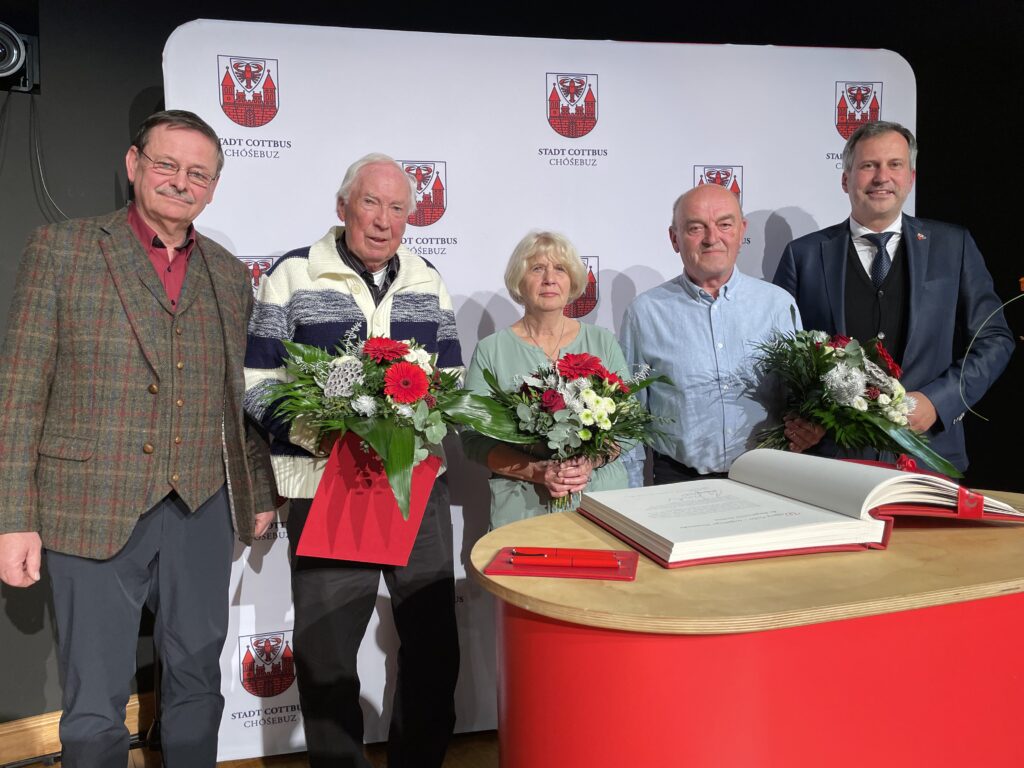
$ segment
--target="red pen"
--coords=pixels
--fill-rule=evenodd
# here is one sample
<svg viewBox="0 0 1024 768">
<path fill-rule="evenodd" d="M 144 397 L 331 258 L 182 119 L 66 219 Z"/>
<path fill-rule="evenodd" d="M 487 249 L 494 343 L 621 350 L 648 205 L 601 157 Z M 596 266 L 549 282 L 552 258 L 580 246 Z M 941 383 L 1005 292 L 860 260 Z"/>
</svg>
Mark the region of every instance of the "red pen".
<svg viewBox="0 0 1024 768">
<path fill-rule="evenodd" d="M 592 549 L 564 548 L 529 547 L 512 547 L 510 554 L 514 556 L 543 557 L 551 557 L 580 556 L 606 558 L 614 558 L 614 553 L 608 550 Z"/>
<path fill-rule="evenodd" d="M 603 557 L 571 556 L 530 556 L 516 555 L 508 558 L 508 562 L 513 565 L 523 565 L 547 567 L 592 568 L 617 568 L 621 566 L 619 560 L 613 556 Z"/>
</svg>

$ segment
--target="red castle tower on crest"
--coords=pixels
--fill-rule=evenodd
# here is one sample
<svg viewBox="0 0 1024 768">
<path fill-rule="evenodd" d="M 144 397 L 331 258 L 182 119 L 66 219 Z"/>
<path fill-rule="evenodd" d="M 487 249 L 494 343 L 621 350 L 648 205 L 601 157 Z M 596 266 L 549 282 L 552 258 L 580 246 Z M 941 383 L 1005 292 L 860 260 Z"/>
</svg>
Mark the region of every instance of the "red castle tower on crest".
<svg viewBox="0 0 1024 768">
<path fill-rule="evenodd" d="M 263 698 L 275 696 L 287 690 L 295 679 L 294 660 L 290 645 L 286 642 L 279 655 L 269 664 L 257 659 L 250 648 L 246 648 L 241 664 L 241 681 L 245 690 L 254 695 Z M 272 659 L 273 650 L 266 640 L 267 646 L 262 654 Z"/>
<path fill-rule="evenodd" d="M 244 127 L 260 127 L 270 122 L 278 113 L 277 87 L 268 69 L 261 88 L 257 91 L 253 88 L 254 81 L 258 82 L 260 72 L 254 72 L 254 64 L 246 61 L 243 72 L 239 73 L 245 88 L 236 90 L 236 82 L 229 68 L 225 66 L 225 73 L 221 82 L 221 103 L 224 113 L 234 122 Z M 247 89 L 252 90 L 247 96 Z"/>
<path fill-rule="evenodd" d="M 870 83 L 846 83 L 840 91 L 836 111 L 836 127 L 839 133 L 844 139 L 848 139 L 853 132 L 866 123 L 878 121 L 880 114 L 880 105 L 876 84 Z"/>
<path fill-rule="evenodd" d="M 577 299 L 566 306 L 563 312 L 567 317 L 578 318 L 585 316 L 591 312 L 596 308 L 598 300 L 598 282 L 592 265 L 588 263 L 588 272 L 586 280 L 586 284 L 583 292 Z"/>
<path fill-rule="evenodd" d="M 596 98 L 591 87 L 587 84 L 587 90 L 582 99 L 583 104 L 581 109 L 576 96 L 573 106 L 562 103 L 557 83 L 552 87 L 548 100 L 548 122 L 555 131 L 566 138 L 579 138 L 589 133 L 596 125 L 597 120 L 596 111 Z"/>
<path fill-rule="evenodd" d="M 414 226 L 428 226 L 439 220 L 445 212 L 445 189 L 440 173 L 435 173 L 434 179 L 429 192 L 424 192 L 421 199 L 417 201 L 415 212 L 408 217 L 408 224 Z M 417 181 L 419 184 L 419 178 L 417 173 Z"/>
</svg>

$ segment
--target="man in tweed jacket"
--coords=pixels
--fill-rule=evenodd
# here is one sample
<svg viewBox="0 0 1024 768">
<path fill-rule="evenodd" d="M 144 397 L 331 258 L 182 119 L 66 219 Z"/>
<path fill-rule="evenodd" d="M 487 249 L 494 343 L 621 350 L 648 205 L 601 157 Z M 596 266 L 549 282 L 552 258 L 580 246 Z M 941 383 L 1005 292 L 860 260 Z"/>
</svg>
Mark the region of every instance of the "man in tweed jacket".
<svg viewBox="0 0 1024 768">
<path fill-rule="evenodd" d="M 242 366 L 252 299 L 246 268 L 219 245 L 197 233 L 191 223 L 212 198 L 223 159 L 216 133 L 194 113 L 160 112 L 146 119 L 125 158 L 136 201 L 126 211 L 39 228 L 30 238 L 18 276 L 0 367 L 0 484 L 0 580 L 20 588 L 38 581 L 42 549 L 52 584 L 65 701 L 60 728 L 64 766 L 125 766 L 129 741 L 123 718 L 135 667 L 136 640 L 143 603 L 156 611 L 155 641 L 164 663 L 161 722 L 165 766 L 214 766 L 222 702 L 218 659 L 227 631 L 228 587 L 234 532 L 247 544 L 269 524 L 276 496 L 264 439 L 244 421 Z"/>
</svg>

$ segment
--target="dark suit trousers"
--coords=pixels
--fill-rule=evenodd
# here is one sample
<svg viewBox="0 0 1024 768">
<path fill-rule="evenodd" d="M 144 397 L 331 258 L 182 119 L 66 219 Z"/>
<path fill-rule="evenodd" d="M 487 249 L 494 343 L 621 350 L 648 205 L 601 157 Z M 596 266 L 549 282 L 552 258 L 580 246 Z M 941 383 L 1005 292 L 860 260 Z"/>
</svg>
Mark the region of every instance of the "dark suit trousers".
<svg viewBox="0 0 1024 768">
<path fill-rule="evenodd" d="M 234 537 L 226 491 L 223 487 L 192 515 L 176 494 L 169 495 L 140 518 L 126 546 L 109 560 L 95 560 L 46 551 L 46 564 L 52 580 L 64 709 L 60 724 L 64 768 L 125 768 L 130 737 L 124 724 L 125 709 L 136 668 L 136 650 L 142 606 L 147 603 L 156 615 L 154 639 L 163 664 L 160 721 L 164 765 L 168 768 L 202 768 L 215 766 L 219 724 L 224 704 L 220 688 L 220 657 L 228 625 L 228 590 Z"/>
<path fill-rule="evenodd" d="M 356 655 L 375 605 L 382 572 L 391 597 L 391 608 L 400 642 L 388 748 L 388 768 L 440 768 L 455 724 L 454 693 L 459 667 L 459 650 L 454 603 L 452 532 L 447 481 L 443 476 L 436 480 L 407 566 L 397 567 L 295 556 L 295 550 L 311 504 L 309 499 L 292 499 L 287 526 L 291 551 L 292 587 L 295 612 L 294 643 L 297 681 L 311 768 L 370 768 L 363 755 L 363 720 Z"/>
</svg>

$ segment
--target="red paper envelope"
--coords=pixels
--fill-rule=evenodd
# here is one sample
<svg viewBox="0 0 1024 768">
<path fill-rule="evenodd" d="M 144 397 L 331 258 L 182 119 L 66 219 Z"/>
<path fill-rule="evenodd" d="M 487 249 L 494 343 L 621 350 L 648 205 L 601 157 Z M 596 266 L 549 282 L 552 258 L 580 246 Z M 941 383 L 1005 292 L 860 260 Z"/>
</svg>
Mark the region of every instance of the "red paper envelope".
<svg viewBox="0 0 1024 768">
<path fill-rule="evenodd" d="M 407 564 L 440 463 L 440 457 L 430 455 L 413 469 L 409 520 L 403 519 L 378 456 L 373 451 L 365 452 L 360 448 L 361 438 L 348 431 L 334 446 L 315 495 L 296 551 L 299 556 L 324 558 L 403 566 Z"/>
</svg>

